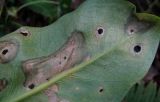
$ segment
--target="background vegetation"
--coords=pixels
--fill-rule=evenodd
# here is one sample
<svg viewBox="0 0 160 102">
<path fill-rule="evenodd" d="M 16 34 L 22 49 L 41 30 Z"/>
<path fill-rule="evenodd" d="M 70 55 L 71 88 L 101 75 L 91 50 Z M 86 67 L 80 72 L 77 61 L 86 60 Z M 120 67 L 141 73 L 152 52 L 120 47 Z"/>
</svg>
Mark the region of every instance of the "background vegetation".
<svg viewBox="0 0 160 102">
<path fill-rule="evenodd" d="M 1 36 L 13 31 L 22 26 L 29 26 L 40 27 L 45 26 L 50 24 L 56 20 L 63 15 L 67 13 L 72 11 L 77 8 L 80 3 L 85 0 L 0 0 L 0 34 Z"/>
</svg>

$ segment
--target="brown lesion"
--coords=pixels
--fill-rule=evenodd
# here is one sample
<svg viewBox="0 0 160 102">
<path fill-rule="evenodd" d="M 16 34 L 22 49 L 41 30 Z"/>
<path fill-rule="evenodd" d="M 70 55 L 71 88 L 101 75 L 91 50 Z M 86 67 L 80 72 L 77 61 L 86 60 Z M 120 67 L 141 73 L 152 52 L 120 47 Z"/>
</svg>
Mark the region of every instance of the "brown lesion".
<svg viewBox="0 0 160 102">
<path fill-rule="evenodd" d="M 19 47 L 18 43 L 12 40 L 8 41 L 0 41 L 0 63 L 7 63 L 14 59 L 16 56 L 18 52 Z"/>
<path fill-rule="evenodd" d="M 8 83 L 7 80 L 3 79 L 0 79 L 0 92 L 4 89 L 5 89 Z"/>
<path fill-rule="evenodd" d="M 46 82 L 51 78 L 60 73 L 72 67 L 77 64 L 81 63 L 85 58 L 86 57 L 85 46 L 85 40 L 82 33 L 78 31 L 74 31 L 68 39 L 66 43 L 58 50 L 54 53 L 51 54 L 47 56 L 34 59 L 31 59 L 23 62 L 23 70 L 25 74 L 26 78 L 24 85 L 26 87 L 32 89 L 36 86 L 42 83 Z"/>
</svg>

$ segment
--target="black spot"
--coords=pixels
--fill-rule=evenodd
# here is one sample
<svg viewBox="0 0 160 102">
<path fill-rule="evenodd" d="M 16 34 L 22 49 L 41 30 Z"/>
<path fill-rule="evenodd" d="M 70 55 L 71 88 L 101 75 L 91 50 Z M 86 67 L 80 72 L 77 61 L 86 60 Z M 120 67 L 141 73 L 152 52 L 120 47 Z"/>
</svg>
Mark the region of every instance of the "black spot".
<svg viewBox="0 0 160 102">
<path fill-rule="evenodd" d="M 97 32 L 100 36 L 101 35 L 104 33 L 104 29 L 102 28 L 98 28 Z"/>
<path fill-rule="evenodd" d="M 102 88 L 100 88 L 99 91 L 101 93 L 105 90 Z"/>
<path fill-rule="evenodd" d="M 141 52 L 141 46 L 140 45 L 136 45 L 135 47 L 134 45 L 134 52 L 137 53 Z"/>
<path fill-rule="evenodd" d="M 32 84 L 27 87 L 31 89 L 32 89 L 36 86 L 33 84 Z"/>
<path fill-rule="evenodd" d="M 20 33 L 24 36 L 28 36 L 28 33 L 22 33 L 22 32 Z"/>
<path fill-rule="evenodd" d="M 61 64 L 61 62 L 58 63 Z"/>
<path fill-rule="evenodd" d="M 6 55 L 8 53 L 8 49 L 4 49 L 2 52 L 3 55 Z"/>
<path fill-rule="evenodd" d="M 68 59 L 66 58 L 68 57 L 64 56 L 64 60 Z"/>
<path fill-rule="evenodd" d="M 130 33 L 134 33 L 134 29 L 132 29 L 131 28 Z"/>
</svg>

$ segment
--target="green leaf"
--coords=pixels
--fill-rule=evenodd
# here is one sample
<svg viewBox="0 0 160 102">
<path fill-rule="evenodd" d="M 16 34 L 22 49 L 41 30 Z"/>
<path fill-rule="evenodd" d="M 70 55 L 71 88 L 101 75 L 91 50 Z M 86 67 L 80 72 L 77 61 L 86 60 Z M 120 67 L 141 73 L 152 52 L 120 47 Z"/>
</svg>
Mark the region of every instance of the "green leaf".
<svg viewBox="0 0 160 102">
<path fill-rule="evenodd" d="M 158 91 L 157 86 L 155 83 L 151 82 L 147 87 L 143 87 L 145 86 L 141 83 L 142 84 L 137 84 L 137 86 L 133 87 L 129 92 L 125 98 L 124 101 L 131 102 L 159 102 L 160 100 L 159 96 L 160 97 L 159 89 Z"/>
<path fill-rule="evenodd" d="M 159 42 L 160 22 L 159 24 L 160 19 L 155 16 L 147 14 L 136 14 L 134 6 L 128 2 L 121 0 L 88 0 L 75 11 L 64 16 L 54 23 L 48 26 L 40 28 L 24 27 L 12 33 L 0 38 L 0 63 L 0 82 L 1 80 L 0 89 L 0 102 L 30 102 L 52 100 L 52 101 L 57 99 L 63 102 L 107 102 L 105 101 L 114 102 L 120 102 L 132 86 L 146 74 L 154 58 Z M 28 91 L 27 88 L 33 89 Z"/>
<path fill-rule="evenodd" d="M 23 9 L 23 8 L 28 7 L 35 12 L 51 19 L 57 17 L 57 12 L 58 14 L 57 8 L 59 4 L 59 2 L 48 0 L 25 0 L 23 1 L 24 3 L 25 4 L 20 7 L 19 8 L 17 11 L 18 12 Z"/>
</svg>

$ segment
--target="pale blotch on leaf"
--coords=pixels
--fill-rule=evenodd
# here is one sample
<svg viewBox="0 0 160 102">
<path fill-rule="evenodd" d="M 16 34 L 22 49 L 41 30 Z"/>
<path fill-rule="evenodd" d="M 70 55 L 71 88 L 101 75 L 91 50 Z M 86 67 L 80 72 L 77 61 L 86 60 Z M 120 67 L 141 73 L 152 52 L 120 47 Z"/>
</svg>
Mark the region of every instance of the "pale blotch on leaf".
<svg viewBox="0 0 160 102">
<path fill-rule="evenodd" d="M 0 44 L 0 63 L 7 63 L 14 59 L 16 57 L 19 47 L 20 46 L 16 43 L 11 41 L 1 41 Z"/>
<path fill-rule="evenodd" d="M 26 73 L 31 71 L 35 64 L 36 65 L 38 63 L 39 63 L 45 60 L 46 57 L 42 57 L 40 58 L 36 58 L 31 60 L 27 60 L 23 62 L 22 63 L 23 71 L 26 72 Z"/>
<path fill-rule="evenodd" d="M 24 73 L 25 73 L 26 79 L 24 83 L 24 86 L 30 89 L 36 88 L 34 87 L 38 85 L 48 81 L 49 79 L 53 77 L 59 73 L 60 73 L 70 68 L 84 60 L 86 56 L 85 56 L 86 54 L 84 50 L 85 41 L 84 40 L 83 34 L 81 32 L 75 31 L 77 32 L 73 32 L 64 45 L 59 49 L 51 54 L 47 56 L 34 59 L 31 59 L 23 62 L 22 64 Z"/>
<path fill-rule="evenodd" d="M 81 89 L 77 86 L 76 88 L 75 86 L 75 90 L 78 91 Z"/>
<path fill-rule="evenodd" d="M 3 79 L 0 79 L 0 92 L 4 89 L 5 89 L 8 83 L 7 80 Z"/>
</svg>

